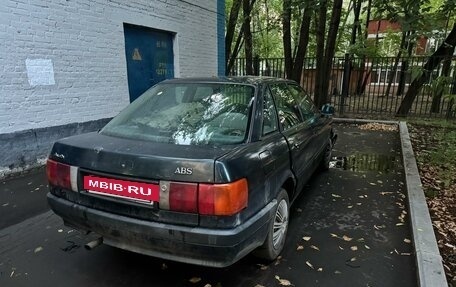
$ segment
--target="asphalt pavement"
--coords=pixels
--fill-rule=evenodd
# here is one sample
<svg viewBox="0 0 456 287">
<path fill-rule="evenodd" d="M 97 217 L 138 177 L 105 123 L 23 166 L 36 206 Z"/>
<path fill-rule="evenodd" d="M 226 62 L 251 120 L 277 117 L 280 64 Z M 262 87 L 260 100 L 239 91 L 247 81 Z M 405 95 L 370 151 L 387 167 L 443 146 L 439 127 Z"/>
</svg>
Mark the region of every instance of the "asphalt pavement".
<svg viewBox="0 0 456 287">
<path fill-rule="evenodd" d="M 398 132 L 364 131 L 353 125 L 335 125 L 339 135 L 333 155 L 332 168 L 327 172 L 315 174 L 292 208 L 291 217 L 286 245 L 279 259 L 271 263 L 261 261 L 250 255 L 228 268 L 216 269 L 172 262 L 132 253 L 103 245 L 91 251 L 84 250 L 83 245 L 95 237 L 63 226 L 61 219 L 49 211 L 45 203 L 45 181 L 43 169 L 0 183 L 0 286 L 263 286 L 282 286 L 290 284 L 294 286 L 417 286 L 417 281 L 412 242 L 406 204 L 406 193 Z"/>
</svg>

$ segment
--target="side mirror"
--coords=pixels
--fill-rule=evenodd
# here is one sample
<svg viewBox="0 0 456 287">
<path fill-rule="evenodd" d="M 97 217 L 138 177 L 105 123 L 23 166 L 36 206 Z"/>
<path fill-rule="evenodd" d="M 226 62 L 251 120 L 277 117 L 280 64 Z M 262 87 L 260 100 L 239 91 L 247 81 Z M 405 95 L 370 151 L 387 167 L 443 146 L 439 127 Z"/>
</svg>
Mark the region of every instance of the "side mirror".
<svg viewBox="0 0 456 287">
<path fill-rule="evenodd" d="M 334 107 L 333 106 L 329 104 L 326 104 L 322 106 L 321 111 L 321 112 L 323 116 L 327 116 L 328 117 L 333 115 L 335 111 Z"/>
</svg>

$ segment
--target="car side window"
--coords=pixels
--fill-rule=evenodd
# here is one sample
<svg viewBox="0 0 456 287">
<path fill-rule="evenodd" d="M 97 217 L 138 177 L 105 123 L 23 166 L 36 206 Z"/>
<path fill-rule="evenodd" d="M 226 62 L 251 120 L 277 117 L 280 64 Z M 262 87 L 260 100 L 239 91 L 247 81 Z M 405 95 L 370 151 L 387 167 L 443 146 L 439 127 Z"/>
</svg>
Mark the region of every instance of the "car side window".
<svg viewBox="0 0 456 287">
<path fill-rule="evenodd" d="M 271 85 L 271 89 L 275 101 L 277 106 L 279 121 L 283 129 L 286 130 L 302 122 L 302 118 L 297 104 L 291 92 L 285 83 L 281 84 L 277 84 Z"/>
<path fill-rule="evenodd" d="M 294 98 L 295 98 L 299 105 L 303 116 L 303 119 L 306 121 L 310 119 L 315 118 L 318 113 L 318 109 L 315 106 L 310 98 L 304 90 L 300 87 L 296 85 L 288 85 L 288 87 Z"/>
<path fill-rule="evenodd" d="M 266 135 L 278 129 L 277 120 L 277 115 L 271 93 L 271 91 L 267 88 L 263 98 L 263 118 L 262 135 Z"/>
</svg>

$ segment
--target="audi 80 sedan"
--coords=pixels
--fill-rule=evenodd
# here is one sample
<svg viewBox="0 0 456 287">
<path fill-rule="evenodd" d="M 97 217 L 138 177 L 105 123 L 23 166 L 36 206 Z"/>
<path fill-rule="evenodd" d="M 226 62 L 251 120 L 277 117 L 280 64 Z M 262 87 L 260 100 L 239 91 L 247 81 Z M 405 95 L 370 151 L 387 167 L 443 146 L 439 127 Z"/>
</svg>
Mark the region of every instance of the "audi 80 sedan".
<svg viewBox="0 0 456 287">
<path fill-rule="evenodd" d="M 99 235 L 99 242 L 123 249 L 160 258 L 182 262 L 215 267 L 224 267 L 234 263 L 252 251 L 259 257 L 269 260 L 275 259 L 283 249 L 286 237 L 291 203 L 295 200 L 310 176 L 318 169 L 327 170 L 336 136 L 331 126 L 332 118 L 316 108 L 309 97 L 297 83 L 283 79 L 256 77 L 235 77 L 231 78 L 196 78 L 167 80 L 154 86 L 128 106 L 99 131 L 61 139 L 54 144 L 47 162 L 47 172 L 50 188 L 47 198 L 52 210 L 63 219 L 67 226 Z M 324 111 L 333 112 L 333 108 L 326 105 Z"/>
</svg>

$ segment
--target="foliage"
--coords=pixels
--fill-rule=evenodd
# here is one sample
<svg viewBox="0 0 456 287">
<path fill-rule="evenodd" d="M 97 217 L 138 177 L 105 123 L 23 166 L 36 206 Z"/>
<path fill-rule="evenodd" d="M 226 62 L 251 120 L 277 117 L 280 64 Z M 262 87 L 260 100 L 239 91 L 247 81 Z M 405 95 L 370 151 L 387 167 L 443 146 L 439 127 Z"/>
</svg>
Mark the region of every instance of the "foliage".
<svg viewBox="0 0 456 287">
<path fill-rule="evenodd" d="M 421 66 L 411 66 L 409 70 L 411 74 L 411 80 L 412 82 L 419 78 L 423 75 L 425 71 L 423 67 Z"/>
<path fill-rule="evenodd" d="M 449 96 L 450 92 L 450 86 L 452 82 L 452 77 L 439 76 L 433 80 L 431 84 L 431 88 L 432 96 L 442 95 L 447 96 Z"/>
<path fill-rule="evenodd" d="M 397 22 L 401 25 L 403 31 L 412 31 L 406 40 L 415 43 L 419 36 L 430 37 L 438 40 L 445 39 L 445 28 L 455 20 L 456 13 L 449 13 L 456 8 L 456 0 L 372 0 L 372 13 L 374 19 L 385 19 Z M 397 54 L 400 48 L 400 33 L 389 30 L 381 41 L 370 46 L 365 38 L 366 28 L 367 0 L 362 0 L 362 7 L 360 19 L 360 25 L 355 44 L 349 44 L 353 26 L 353 9 L 355 0 L 345 1 L 342 11 L 336 50 L 336 55 L 341 56 L 347 52 L 360 56 L 376 57 L 381 56 L 392 56 Z M 252 10 L 252 27 L 254 54 L 262 58 L 283 57 L 282 28 L 281 20 L 283 13 L 282 8 L 283 0 L 257 0 Z M 291 0 L 291 27 L 292 47 L 296 47 L 298 41 L 300 25 L 305 6 L 311 7 L 316 13 L 323 0 L 309 0 L 303 1 Z M 313 23 L 306 56 L 311 57 L 316 55 L 315 23 Z M 228 15 L 234 0 L 226 0 L 226 15 Z M 239 33 L 243 16 L 238 17 L 238 23 L 235 33 Z M 327 26 L 330 20 L 331 9 L 327 11 Z M 330 8 L 332 0 L 326 0 Z M 243 57 L 242 48 L 239 57 Z"/>
</svg>

